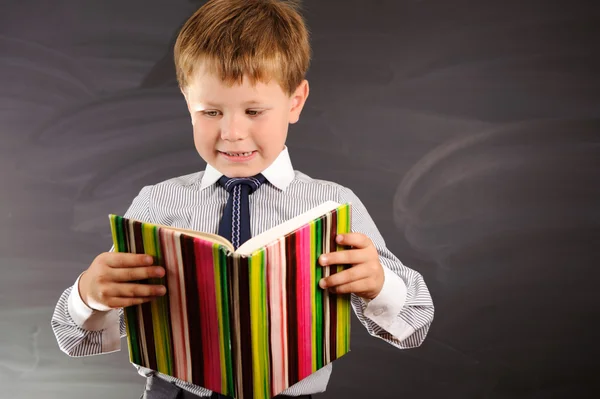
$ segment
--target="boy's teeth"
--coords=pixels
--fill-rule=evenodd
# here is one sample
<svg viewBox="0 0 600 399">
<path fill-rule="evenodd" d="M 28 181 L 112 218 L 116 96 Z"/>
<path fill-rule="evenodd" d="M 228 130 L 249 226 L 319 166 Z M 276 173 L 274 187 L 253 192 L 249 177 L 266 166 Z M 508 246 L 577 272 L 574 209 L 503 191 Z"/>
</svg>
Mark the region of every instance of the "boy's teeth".
<svg viewBox="0 0 600 399">
<path fill-rule="evenodd" d="M 247 152 L 245 153 L 227 153 L 228 155 L 233 156 L 248 156 L 252 154 L 252 152 Z"/>
</svg>

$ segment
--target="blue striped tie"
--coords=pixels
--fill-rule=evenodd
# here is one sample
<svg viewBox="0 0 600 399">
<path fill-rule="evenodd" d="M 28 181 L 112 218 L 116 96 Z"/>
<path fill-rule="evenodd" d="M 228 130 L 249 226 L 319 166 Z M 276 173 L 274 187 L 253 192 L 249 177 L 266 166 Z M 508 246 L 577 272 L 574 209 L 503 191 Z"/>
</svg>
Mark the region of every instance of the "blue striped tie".
<svg viewBox="0 0 600 399">
<path fill-rule="evenodd" d="M 223 176 L 219 179 L 218 183 L 229 192 L 229 197 L 222 217 L 220 222 L 218 234 L 230 240 L 236 249 L 251 237 L 250 232 L 250 224 L 249 195 L 260 187 L 266 180 L 261 173 L 255 176 L 246 178 L 230 178 Z"/>
</svg>

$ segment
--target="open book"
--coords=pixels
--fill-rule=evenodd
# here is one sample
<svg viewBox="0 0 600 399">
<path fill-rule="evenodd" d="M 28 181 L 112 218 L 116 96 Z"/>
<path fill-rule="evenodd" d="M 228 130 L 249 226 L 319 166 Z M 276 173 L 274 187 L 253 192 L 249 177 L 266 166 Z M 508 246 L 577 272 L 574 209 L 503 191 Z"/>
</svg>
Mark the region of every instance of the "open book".
<svg viewBox="0 0 600 399">
<path fill-rule="evenodd" d="M 316 260 L 323 253 L 344 250 L 335 241 L 336 235 L 350 232 L 352 206 L 329 201 L 252 238 L 235 250 L 229 241 L 217 235 L 128 219 L 113 214 L 109 215 L 115 252 L 146 253 L 155 258 L 155 263 L 166 268 L 166 275 L 160 279 L 150 279 L 143 282 L 166 285 L 167 294 L 148 303 L 124 308 L 129 353 L 131 362 L 234 398 L 253 399 L 271 398 L 348 352 L 350 340 L 350 296 L 332 294 L 317 285 L 321 278 L 343 270 L 347 265 L 321 267 Z"/>
</svg>

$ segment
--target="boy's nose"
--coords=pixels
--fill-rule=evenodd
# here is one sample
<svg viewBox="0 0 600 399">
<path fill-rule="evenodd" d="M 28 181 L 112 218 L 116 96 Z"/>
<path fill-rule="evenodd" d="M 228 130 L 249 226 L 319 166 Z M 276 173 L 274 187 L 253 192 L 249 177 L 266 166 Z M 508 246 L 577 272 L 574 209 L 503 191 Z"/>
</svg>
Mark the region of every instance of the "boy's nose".
<svg viewBox="0 0 600 399">
<path fill-rule="evenodd" d="M 223 118 L 221 128 L 221 139 L 228 141 L 235 141 L 240 140 L 246 137 L 245 128 L 241 122 L 235 118 Z"/>
</svg>

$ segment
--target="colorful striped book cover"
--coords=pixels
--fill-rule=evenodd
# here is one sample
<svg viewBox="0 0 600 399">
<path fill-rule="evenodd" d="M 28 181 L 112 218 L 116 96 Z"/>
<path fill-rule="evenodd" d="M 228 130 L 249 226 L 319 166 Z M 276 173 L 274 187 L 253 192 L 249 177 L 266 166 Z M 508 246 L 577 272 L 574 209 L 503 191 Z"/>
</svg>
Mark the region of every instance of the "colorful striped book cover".
<svg viewBox="0 0 600 399">
<path fill-rule="evenodd" d="M 273 397 L 350 351 L 350 321 L 351 307 L 349 294 L 337 295 L 318 287 L 320 278 L 343 270 L 347 265 L 323 267 L 316 262 L 321 253 L 343 250 L 335 241 L 336 235 L 349 232 L 351 224 L 351 205 L 328 202 L 255 237 L 234 251 L 231 243 L 219 236 L 128 219 L 113 214 L 109 215 L 115 251 L 150 254 L 155 258 L 155 263 L 166 268 L 166 276 L 142 282 L 166 285 L 167 294 L 148 303 L 124 308 L 128 345 L 131 362 L 232 397 L 243 399 L 263 399 Z"/>
</svg>

